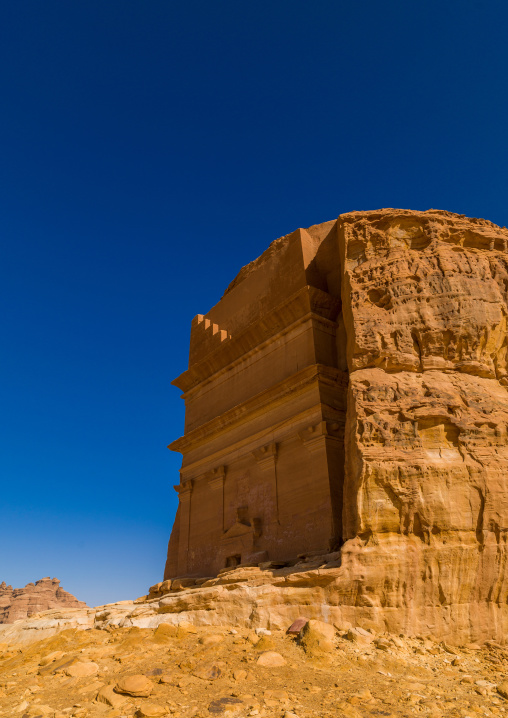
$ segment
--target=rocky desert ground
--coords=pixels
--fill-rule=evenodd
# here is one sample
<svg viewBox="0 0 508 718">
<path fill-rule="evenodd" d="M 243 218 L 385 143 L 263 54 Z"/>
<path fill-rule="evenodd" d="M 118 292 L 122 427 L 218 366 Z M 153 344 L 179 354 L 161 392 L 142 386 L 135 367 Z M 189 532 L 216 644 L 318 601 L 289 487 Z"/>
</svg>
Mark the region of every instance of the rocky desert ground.
<svg viewBox="0 0 508 718">
<path fill-rule="evenodd" d="M 75 625 L 72 614 L 50 611 L 11 625 L 3 637 L 11 641 L 0 644 L 0 716 L 22 718 L 104 718 L 173 716 L 177 718 L 215 716 L 307 718 L 333 716 L 351 718 L 410 716 L 449 716 L 455 718 L 504 715 L 508 709 L 507 649 L 492 641 L 456 647 L 424 636 L 408 638 L 357 628 L 345 630 L 323 621 L 302 619 L 286 630 L 250 629 L 242 627 L 160 623 L 156 628 L 129 627 L 103 623 L 101 628 Z M 46 626 L 57 624 L 63 629 L 38 641 L 37 625 Z M 31 642 L 19 642 L 29 621 Z M 103 611 L 122 612 L 122 605 L 103 607 Z"/>
</svg>

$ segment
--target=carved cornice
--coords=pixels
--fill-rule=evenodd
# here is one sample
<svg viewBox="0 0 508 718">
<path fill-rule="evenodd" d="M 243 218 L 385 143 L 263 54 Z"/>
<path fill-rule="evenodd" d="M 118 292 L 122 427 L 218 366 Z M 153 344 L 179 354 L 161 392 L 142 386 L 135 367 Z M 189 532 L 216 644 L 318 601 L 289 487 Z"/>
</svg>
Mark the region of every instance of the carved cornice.
<svg viewBox="0 0 508 718">
<path fill-rule="evenodd" d="M 206 475 L 209 487 L 213 490 L 222 489 L 224 484 L 226 473 L 226 466 L 222 465 L 213 470 Z"/>
<path fill-rule="evenodd" d="M 173 487 L 178 494 L 181 503 L 186 503 L 190 500 L 194 485 L 194 481 L 195 480 L 191 479 Z"/>
<path fill-rule="evenodd" d="M 323 291 L 311 286 L 306 286 L 241 332 L 219 345 L 217 349 L 176 378 L 172 383 L 186 393 L 213 376 L 231 368 L 234 364 L 245 360 L 248 355 L 262 349 L 263 344 L 275 336 L 284 334 L 305 321 L 312 319 L 329 328 L 329 332 L 335 330 L 335 320 L 340 310 L 341 301 Z"/>
<path fill-rule="evenodd" d="M 316 424 L 311 425 L 300 431 L 298 434 L 305 447 L 312 453 L 312 452 L 321 450 L 325 445 L 326 440 L 342 442 L 344 437 L 344 425 L 337 422 L 332 422 L 324 420 Z"/>
<path fill-rule="evenodd" d="M 210 440 L 210 439 L 228 431 L 234 426 L 251 420 L 258 415 L 265 414 L 270 408 L 288 397 L 294 398 L 298 393 L 306 390 L 309 386 L 318 381 L 325 381 L 331 384 L 336 383 L 343 387 L 347 382 L 348 374 L 335 368 L 322 365 L 311 365 L 294 374 L 288 378 L 227 411 L 184 435 L 170 444 L 169 449 L 183 453 Z"/>
<path fill-rule="evenodd" d="M 277 445 L 274 441 L 264 446 L 258 448 L 253 451 L 252 454 L 260 467 L 264 471 L 275 467 L 277 455 Z"/>
</svg>

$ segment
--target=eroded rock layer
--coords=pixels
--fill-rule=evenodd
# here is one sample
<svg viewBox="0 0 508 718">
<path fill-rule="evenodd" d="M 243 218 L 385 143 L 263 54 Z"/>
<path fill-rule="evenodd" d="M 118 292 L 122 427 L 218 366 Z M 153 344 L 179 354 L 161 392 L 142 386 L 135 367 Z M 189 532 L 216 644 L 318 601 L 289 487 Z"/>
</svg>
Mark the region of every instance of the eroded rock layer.
<svg viewBox="0 0 508 718">
<path fill-rule="evenodd" d="M 268 625 L 280 609 L 290 615 L 315 602 L 317 618 L 328 612 L 337 620 L 410 634 L 427 633 L 457 641 L 503 638 L 508 628 L 506 559 L 506 531 L 508 524 L 508 398 L 507 353 L 508 231 L 489 222 L 435 210 L 424 212 L 391 209 L 369 212 L 353 212 L 280 239 L 238 275 L 219 304 L 193 322 L 189 370 L 178 379 L 187 405 L 186 434 L 171 447 L 183 453 L 179 511 L 170 543 L 165 577 L 168 611 L 190 611 L 196 621 L 220 621 L 220 601 L 232 601 L 233 592 L 219 596 L 215 576 L 223 567 L 249 563 L 276 570 L 245 592 L 246 605 Z M 295 568 L 297 554 L 316 555 L 341 548 L 337 558 L 306 577 Z"/>
<path fill-rule="evenodd" d="M 59 579 L 46 577 L 33 583 L 29 583 L 23 588 L 14 589 L 3 581 L 0 585 L 0 624 L 12 623 L 18 620 L 28 618 L 37 613 L 51 609 L 64 608 L 86 608 L 86 604 L 78 600 L 71 594 L 61 588 Z"/>
<path fill-rule="evenodd" d="M 343 308 L 347 334 L 350 377 L 346 429 L 346 463 L 343 514 L 345 557 L 352 542 L 357 570 L 355 603 L 385 617 L 394 630 L 427 625 L 438 635 L 502 635 L 507 627 L 506 528 L 508 524 L 508 446 L 507 442 L 508 396 L 506 389 L 507 245 L 508 231 L 483 220 L 472 220 L 442 212 L 414 212 L 388 211 L 346 215 L 338 221 L 338 236 L 343 259 Z"/>
</svg>

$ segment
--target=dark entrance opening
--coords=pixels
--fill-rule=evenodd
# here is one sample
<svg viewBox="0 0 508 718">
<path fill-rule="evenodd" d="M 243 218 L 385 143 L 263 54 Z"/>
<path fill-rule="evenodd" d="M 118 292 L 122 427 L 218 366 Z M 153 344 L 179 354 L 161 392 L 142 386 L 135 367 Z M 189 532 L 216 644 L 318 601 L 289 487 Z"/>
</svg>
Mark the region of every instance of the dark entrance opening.
<svg viewBox="0 0 508 718">
<path fill-rule="evenodd" d="M 241 555 L 237 554 L 238 555 L 233 555 L 226 558 L 225 567 L 228 568 L 232 568 L 238 566 L 241 562 Z"/>
</svg>

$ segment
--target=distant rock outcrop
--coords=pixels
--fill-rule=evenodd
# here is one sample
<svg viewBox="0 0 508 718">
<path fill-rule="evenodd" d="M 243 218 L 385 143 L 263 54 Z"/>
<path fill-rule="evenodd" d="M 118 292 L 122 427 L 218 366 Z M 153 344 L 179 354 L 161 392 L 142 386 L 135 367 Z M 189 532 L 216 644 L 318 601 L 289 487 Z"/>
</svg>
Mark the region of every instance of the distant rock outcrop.
<svg viewBox="0 0 508 718">
<path fill-rule="evenodd" d="M 13 589 L 11 585 L 6 585 L 5 581 L 0 584 L 0 623 L 12 623 L 17 620 L 27 618 L 37 613 L 51 609 L 64 608 L 85 608 L 86 604 L 78 600 L 71 594 L 61 588 L 59 579 L 55 578 L 45 577 L 33 583 L 29 583 L 23 588 Z"/>
</svg>

